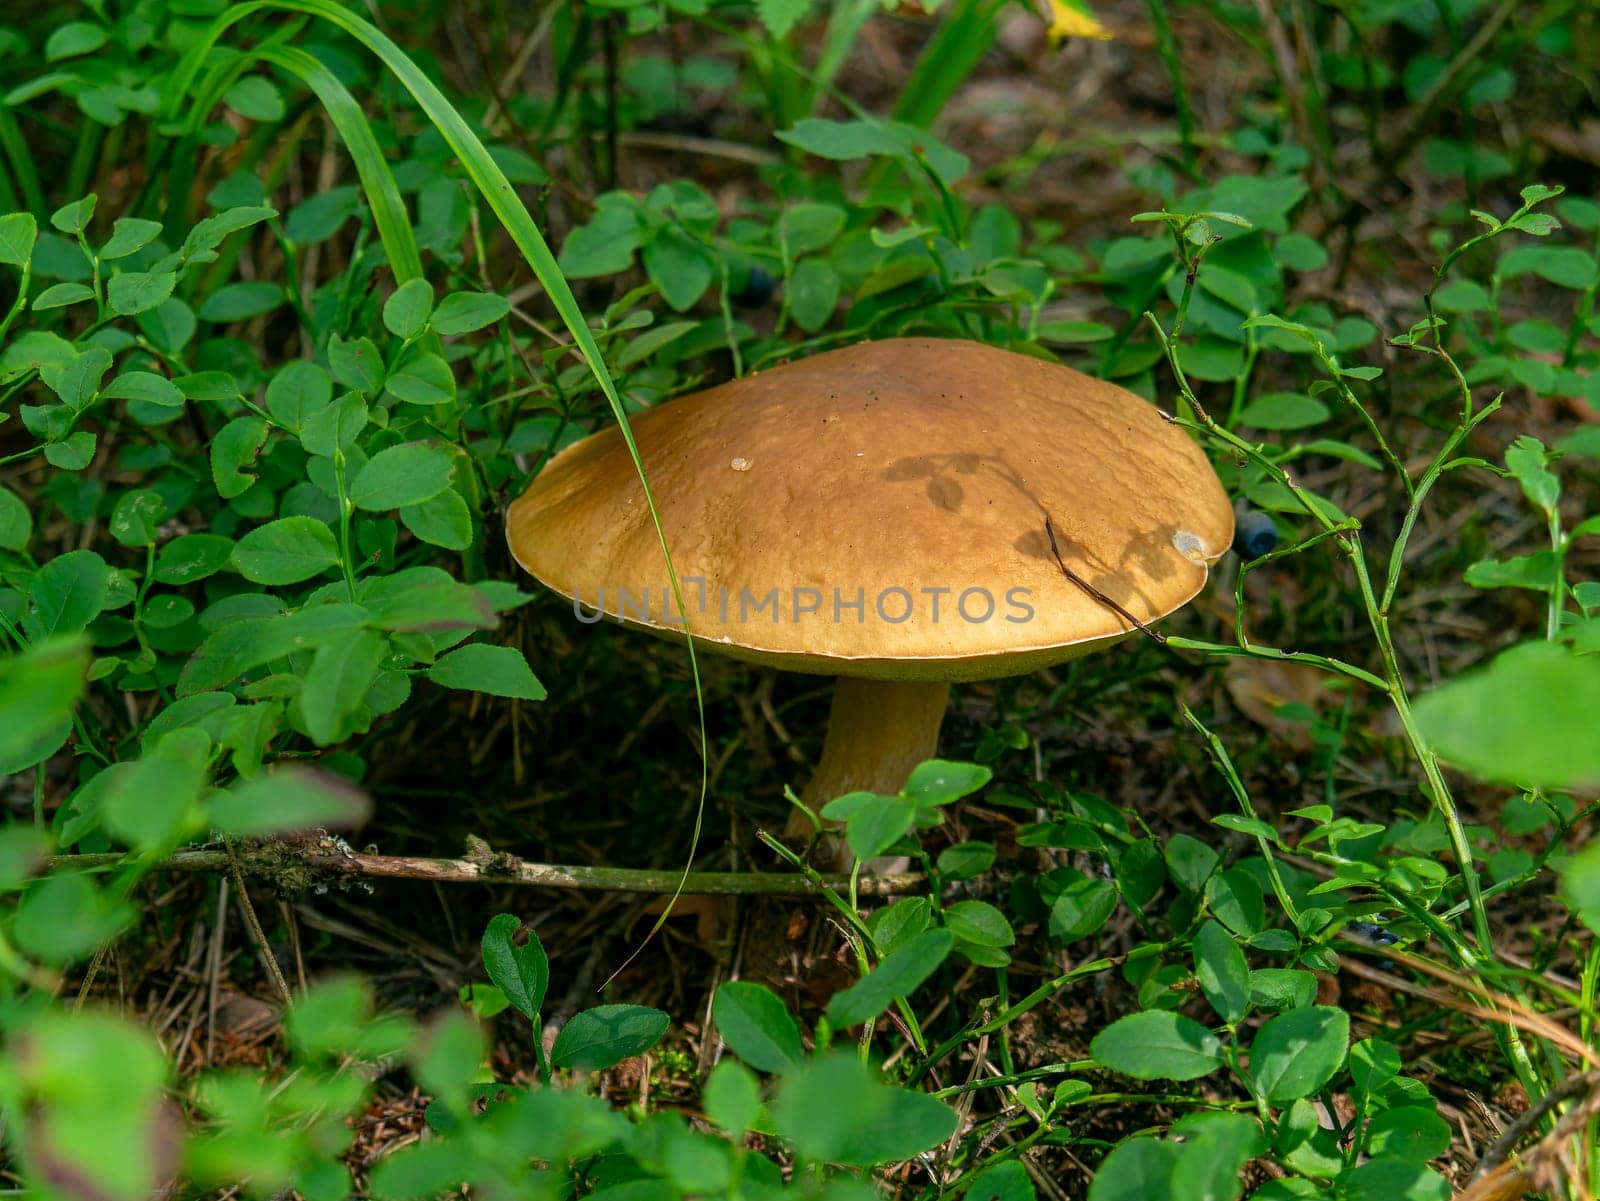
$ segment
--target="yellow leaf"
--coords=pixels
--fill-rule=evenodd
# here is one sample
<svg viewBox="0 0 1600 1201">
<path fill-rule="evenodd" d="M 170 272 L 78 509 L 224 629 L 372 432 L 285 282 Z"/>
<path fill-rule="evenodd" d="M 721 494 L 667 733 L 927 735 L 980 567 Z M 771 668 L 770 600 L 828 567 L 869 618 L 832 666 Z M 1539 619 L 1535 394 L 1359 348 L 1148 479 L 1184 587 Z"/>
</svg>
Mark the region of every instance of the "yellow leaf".
<svg viewBox="0 0 1600 1201">
<path fill-rule="evenodd" d="M 1068 37 L 1084 37 L 1108 41 L 1113 36 L 1081 0 L 1048 0 L 1051 22 L 1046 34 L 1053 46 Z"/>
</svg>

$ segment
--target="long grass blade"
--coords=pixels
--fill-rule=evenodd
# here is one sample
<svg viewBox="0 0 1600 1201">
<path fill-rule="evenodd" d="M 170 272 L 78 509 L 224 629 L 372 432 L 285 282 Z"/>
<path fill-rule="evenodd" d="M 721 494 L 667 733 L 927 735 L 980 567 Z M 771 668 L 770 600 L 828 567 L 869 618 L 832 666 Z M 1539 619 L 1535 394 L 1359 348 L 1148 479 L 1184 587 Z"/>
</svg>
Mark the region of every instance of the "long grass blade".
<svg viewBox="0 0 1600 1201">
<path fill-rule="evenodd" d="M 952 95 L 970 75 L 998 37 L 998 17 L 1010 0 L 958 0 L 922 52 L 893 110 L 893 118 L 924 128 L 930 127 Z"/>
<path fill-rule="evenodd" d="M 13 113 L 0 103 L 0 152 L 4 153 L 27 210 L 41 220 L 47 215 L 44 193 L 34 164 Z"/>
<path fill-rule="evenodd" d="M 422 262 L 403 197 L 362 108 L 338 77 L 314 56 L 293 46 L 261 47 L 258 57 L 284 69 L 301 80 L 321 102 L 339 137 L 350 154 L 397 284 L 423 276 Z"/>
<path fill-rule="evenodd" d="M 680 615 L 685 616 L 685 634 L 696 697 L 702 761 L 701 784 L 690 858 L 683 871 L 686 879 L 703 825 L 704 804 L 709 782 L 709 756 L 706 738 L 703 692 L 694 644 L 687 623 L 687 608 L 654 497 L 618 391 L 585 318 L 542 233 L 511 184 L 482 143 L 445 96 L 392 40 L 370 23 L 327 0 L 252 0 L 228 8 L 191 46 L 173 73 L 166 98 L 173 115 L 226 29 L 254 14 L 269 11 L 301 14 L 323 19 L 350 35 L 380 59 L 413 98 L 449 146 L 545 290 L 606 397 L 641 483 Z M 650 933 L 658 931 L 668 915 L 664 912 Z M 674 901 L 683 888 L 681 879 Z"/>
</svg>

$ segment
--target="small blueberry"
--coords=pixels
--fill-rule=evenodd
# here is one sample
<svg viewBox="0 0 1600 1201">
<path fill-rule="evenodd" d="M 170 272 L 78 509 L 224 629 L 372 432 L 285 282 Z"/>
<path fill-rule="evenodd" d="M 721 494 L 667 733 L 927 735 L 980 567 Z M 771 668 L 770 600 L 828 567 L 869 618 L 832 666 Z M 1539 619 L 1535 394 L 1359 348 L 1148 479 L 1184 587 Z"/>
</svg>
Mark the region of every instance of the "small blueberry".
<svg viewBox="0 0 1600 1201">
<path fill-rule="evenodd" d="M 1400 937 L 1389 930 L 1377 924 L 1361 921 L 1354 921 L 1349 924 L 1349 930 L 1359 937 L 1379 945 L 1394 945 L 1401 941 Z"/>
<path fill-rule="evenodd" d="M 1266 554 L 1275 548 L 1279 540 L 1278 532 L 1272 518 L 1264 512 L 1251 509 L 1242 513 L 1237 520 L 1233 548 L 1243 559 L 1254 559 Z"/>
<path fill-rule="evenodd" d="M 772 275 L 759 266 L 751 264 L 743 285 L 731 297 L 733 304 L 742 308 L 755 308 L 766 304 L 773 296 L 776 286 L 776 281 Z"/>
</svg>

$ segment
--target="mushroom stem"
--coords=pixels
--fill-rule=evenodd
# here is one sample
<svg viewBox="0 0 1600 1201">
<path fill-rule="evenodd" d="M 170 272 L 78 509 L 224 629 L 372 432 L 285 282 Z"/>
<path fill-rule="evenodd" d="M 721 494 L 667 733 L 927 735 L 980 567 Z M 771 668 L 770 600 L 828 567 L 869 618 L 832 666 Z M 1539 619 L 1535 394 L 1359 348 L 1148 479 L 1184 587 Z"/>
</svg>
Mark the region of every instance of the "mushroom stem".
<svg viewBox="0 0 1600 1201">
<path fill-rule="evenodd" d="M 836 797 L 855 791 L 869 791 L 892 795 L 900 790 L 914 766 L 934 755 L 949 693 L 949 683 L 872 680 L 842 676 L 836 682 L 821 761 L 800 797 L 809 808 L 818 809 Z M 797 812 L 791 816 L 790 833 L 803 834 L 810 831 L 803 815 Z"/>
</svg>

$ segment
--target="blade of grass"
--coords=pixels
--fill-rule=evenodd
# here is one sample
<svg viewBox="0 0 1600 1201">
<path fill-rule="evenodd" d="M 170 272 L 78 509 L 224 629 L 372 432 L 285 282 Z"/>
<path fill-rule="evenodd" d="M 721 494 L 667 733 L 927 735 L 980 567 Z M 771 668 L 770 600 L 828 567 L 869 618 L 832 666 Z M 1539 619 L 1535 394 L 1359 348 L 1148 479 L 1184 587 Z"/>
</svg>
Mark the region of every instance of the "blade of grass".
<svg viewBox="0 0 1600 1201">
<path fill-rule="evenodd" d="M 0 147 L 9 163 L 12 175 L 28 210 L 42 220 L 46 215 L 46 203 L 38 174 L 13 113 L 8 107 L 0 104 Z"/>
<path fill-rule="evenodd" d="M 198 55 L 192 63 L 187 52 L 175 72 L 183 75 L 181 90 L 171 86 L 163 100 L 167 116 L 177 117 L 177 105 L 187 102 L 187 110 L 176 138 L 160 140 L 162 148 L 170 147 L 171 163 L 166 176 L 177 185 L 167 193 L 164 220 L 171 229 L 187 229 L 191 221 L 190 204 L 191 186 L 198 177 L 199 132 L 205 121 L 233 85 L 258 58 L 264 58 L 272 48 L 286 44 L 305 24 L 301 19 L 275 31 L 247 54 L 230 47 L 219 47 L 215 56 L 207 63 L 204 54 Z M 195 77 L 201 65 L 206 69 L 197 82 Z"/>
<path fill-rule="evenodd" d="M 804 105 L 806 113 L 815 115 L 820 102 L 828 93 L 867 21 L 881 6 L 878 0 L 836 0 L 824 37 L 821 51 L 810 77 Z"/>
<path fill-rule="evenodd" d="M 953 94 L 970 75 L 998 37 L 998 17 L 1010 0 L 959 0 L 949 10 L 950 15 L 941 24 L 919 58 L 893 111 L 893 118 L 924 128 L 931 126 Z"/>
<path fill-rule="evenodd" d="M 685 638 L 695 690 L 702 757 L 701 787 L 689 862 L 683 871 L 686 879 L 702 828 L 705 797 L 709 782 L 709 757 L 706 742 L 703 692 L 693 638 L 687 623 L 688 612 L 657 507 L 621 398 L 583 313 L 540 230 L 513 187 L 474 132 L 438 88 L 394 42 L 373 25 L 328 0 L 253 0 L 235 5 L 216 18 L 189 49 L 173 74 L 166 101 L 175 106 L 226 29 L 253 14 L 272 11 L 318 17 L 344 31 L 378 57 L 410 94 L 447 143 L 544 288 L 606 396 L 642 486 L 679 612 L 685 616 Z M 668 915 L 664 912 L 650 933 L 658 931 Z"/>
<path fill-rule="evenodd" d="M 331 70 L 311 54 L 290 45 L 258 48 L 259 59 L 280 67 L 302 81 L 321 102 L 337 134 L 351 156 L 396 284 L 425 276 L 405 200 L 382 153 L 378 140 L 359 103 Z M 472 539 L 462 556 L 468 580 L 481 579 L 487 574 L 481 547 Z M 470 511 L 479 512 L 482 500 L 476 475 L 470 471 L 459 474 Z M 442 356 L 443 349 L 438 336 L 430 331 L 421 340 L 422 349 Z"/>
<path fill-rule="evenodd" d="M 312 55 L 293 46 L 259 47 L 258 56 L 298 77 L 318 98 L 351 157 L 397 285 L 423 276 L 423 267 L 403 195 L 395 181 L 373 131 L 357 101 L 332 71 Z"/>
</svg>

